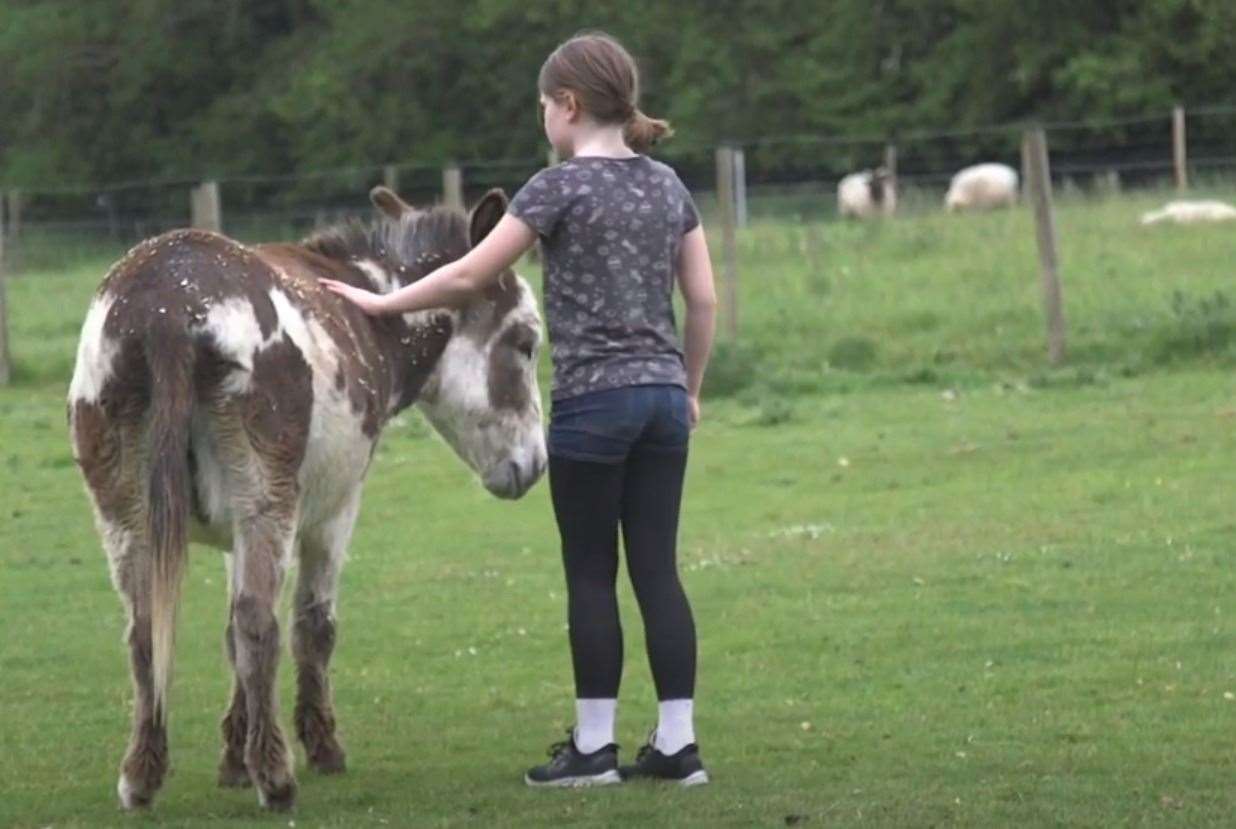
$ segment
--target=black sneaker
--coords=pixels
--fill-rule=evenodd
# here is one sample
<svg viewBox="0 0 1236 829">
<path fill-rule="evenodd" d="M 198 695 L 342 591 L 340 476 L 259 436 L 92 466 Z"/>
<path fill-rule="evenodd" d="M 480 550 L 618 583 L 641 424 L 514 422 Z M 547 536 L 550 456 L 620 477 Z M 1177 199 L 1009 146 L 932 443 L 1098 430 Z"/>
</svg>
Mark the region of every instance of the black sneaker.
<svg viewBox="0 0 1236 829">
<path fill-rule="evenodd" d="M 618 769 L 617 757 L 618 745 L 611 743 L 590 754 L 583 754 L 577 748 L 573 739 L 573 730 L 568 730 L 568 740 L 552 744 L 549 751 L 551 759 L 548 763 L 529 769 L 525 775 L 526 785 L 537 787 L 581 787 L 616 784 L 622 782 Z"/>
<path fill-rule="evenodd" d="M 654 747 L 652 736 L 648 742 L 638 750 L 635 764 L 621 767 L 619 772 L 622 779 L 645 778 L 673 781 L 684 787 L 706 784 L 710 778 L 700 759 L 698 746 L 693 742 L 672 755 L 665 755 Z"/>
</svg>

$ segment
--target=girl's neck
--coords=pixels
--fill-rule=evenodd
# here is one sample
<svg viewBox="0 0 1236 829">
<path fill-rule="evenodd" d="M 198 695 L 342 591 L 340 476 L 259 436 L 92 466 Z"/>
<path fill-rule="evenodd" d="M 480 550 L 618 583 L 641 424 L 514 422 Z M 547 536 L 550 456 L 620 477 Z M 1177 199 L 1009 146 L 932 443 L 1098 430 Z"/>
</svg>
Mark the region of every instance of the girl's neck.
<svg viewBox="0 0 1236 829">
<path fill-rule="evenodd" d="M 628 158 L 636 155 L 625 142 L 622 126 L 605 125 L 603 126 L 581 126 L 578 134 L 573 139 L 573 157 L 595 157 Z"/>
</svg>

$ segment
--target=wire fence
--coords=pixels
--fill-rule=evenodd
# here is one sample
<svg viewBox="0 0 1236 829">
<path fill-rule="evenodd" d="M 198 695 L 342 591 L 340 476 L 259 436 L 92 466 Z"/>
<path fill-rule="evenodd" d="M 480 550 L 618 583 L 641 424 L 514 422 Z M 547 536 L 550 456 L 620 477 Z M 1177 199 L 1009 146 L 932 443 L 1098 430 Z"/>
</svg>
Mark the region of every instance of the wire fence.
<svg viewBox="0 0 1236 829">
<path fill-rule="evenodd" d="M 743 175 L 737 187 L 748 195 L 751 217 L 790 216 L 811 222 L 836 217 L 835 183 L 845 174 L 885 163 L 890 147 L 895 149 L 899 212 L 936 208 L 954 172 L 973 163 L 995 161 L 1019 168 L 1025 124 L 1007 124 L 967 130 L 904 133 L 892 136 L 775 135 L 733 144 L 742 150 Z M 189 193 L 200 181 L 184 178 L 10 189 L 4 197 L 8 271 L 55 269 L 117 253 L 141 239 L 193 223 Z M 275 175 L 239 175 L 217 178 L 222 231 L 243 241 L 297 239 L 341 217 L 368 215 L 368 191 L 385 182 L 414 204 L 428 204 L 444 200 L 444 168 L 410 161 Z M 1078 190 L 1153 187 L 1171 183 L 1177 174 L 1172 113 L 1133 118 L 1042 124 L 1049 140 L 1053 185 Z M 1189 108 L 1184 119 L 1187 175 L 1191 182 L 1236 178 L 1236 104 Z M 458 164 L 463 201 L 470 203 L 493 186 L 513 192 L 547 163 L 545 158 L 468 161 Z M 675 140 L 658 149 L 657 155 L 675 168 L 689 187 L 707 205 L 717 188 L 716 146 Z"/>
</svg>

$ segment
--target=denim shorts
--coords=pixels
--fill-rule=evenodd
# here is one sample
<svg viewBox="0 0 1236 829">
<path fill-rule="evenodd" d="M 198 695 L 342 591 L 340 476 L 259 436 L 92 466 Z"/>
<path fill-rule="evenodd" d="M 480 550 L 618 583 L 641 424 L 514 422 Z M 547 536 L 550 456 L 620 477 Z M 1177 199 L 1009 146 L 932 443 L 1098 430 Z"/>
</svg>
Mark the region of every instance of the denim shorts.
<svg viewBox="0 0 1236 829">
<path fill-rule="evenodd" d="M 685 389 L 675 385 L 639 385 L 596 391 L 553 402 L 547 441 L 548 454 L 569 459 L 607 463 L 622 463 L 632 452 L 686 452 L 689 439 L 688 399 Z"/>
</svg>

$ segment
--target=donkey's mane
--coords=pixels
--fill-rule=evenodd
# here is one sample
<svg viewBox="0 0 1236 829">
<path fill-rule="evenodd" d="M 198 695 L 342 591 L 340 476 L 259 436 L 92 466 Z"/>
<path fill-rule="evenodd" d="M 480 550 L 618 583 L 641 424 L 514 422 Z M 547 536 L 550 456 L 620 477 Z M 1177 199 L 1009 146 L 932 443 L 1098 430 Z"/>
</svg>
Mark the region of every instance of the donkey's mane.
<svg viewBox="0 0 1236 829">
<path fill-rule="evenodd" d="M 418 278 L 443 263 L 463 256 L 468 250 L 468 221 L 461 211 L 441 206 L 425 211 L 410 211 L 397 219 L 382 216 L 368 223 L 350 219 L 316 232 L 301 242 L 303 247 L 328 258 L 346 262 L 368 259 Z"/>
</svg>

